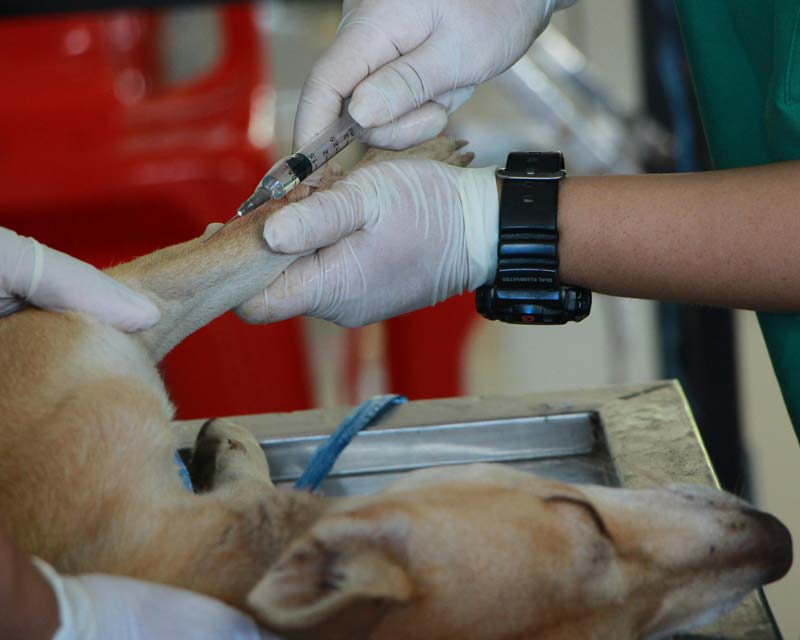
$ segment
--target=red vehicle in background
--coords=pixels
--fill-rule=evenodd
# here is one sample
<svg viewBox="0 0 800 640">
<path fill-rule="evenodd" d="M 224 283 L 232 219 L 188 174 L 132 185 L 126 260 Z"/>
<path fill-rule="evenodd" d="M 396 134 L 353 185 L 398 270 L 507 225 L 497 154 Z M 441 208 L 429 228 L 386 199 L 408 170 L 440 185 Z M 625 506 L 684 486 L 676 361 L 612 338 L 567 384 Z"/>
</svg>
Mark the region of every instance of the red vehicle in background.
<svg viewBox="0 0 800 640">
<path fill-rule="evenodd" d="M 272 159 L 268 136 L 258 130 L 269 124 L 262 111 L 269 97 L 264 58 L 251 4 L 237 4 L 203 8 L 208 42 L 198 43 L 216 57 L 184 78 L 176 78 L 176 68 L 197 66 L 197 60 L 175 60 L 170 48 L 169 34 L 182 33 L 174 15 L 163 11 L 114 12 L 15 18 L 0 21 L 0 224 L 102 267 L 202 234 L 207 224 L 226 219 L 251 192 Z M 229 314 L 196 333 L 170 353 L 163 364 L 167 385 L 183 418 L 301 409 L 311 406 L 311 390 L 300 321 L 295 320 L 268 327 L 248 327 Z"/>
<path fill-rule="evenodd" d="M 0 20 L 0 224 L 102 268 L 201 234 L 208 223 L 226 220 L 251 191 L 275 159 L 271 146 L 274 102 L 267 72 L 269 61 L 263 34 L 257 30 L 254 7 L 249 4 L 219 4 L 186 9 L 54 14 Z M 302 323 L 299 319 L 264 327 L 250 327 L 227 314 L 181 343 L 162 363 L 166 381 L 181 419 L 307 409 L 314 402 Z M 471 295 L 385 322 L 385 356 L 389 389 L 415 398 L 461 395 L 464 348 L 475 314 Z M 347 402 L 358 402 L 359 333 L 350 331 L 342 379 Z"/>
</svg>

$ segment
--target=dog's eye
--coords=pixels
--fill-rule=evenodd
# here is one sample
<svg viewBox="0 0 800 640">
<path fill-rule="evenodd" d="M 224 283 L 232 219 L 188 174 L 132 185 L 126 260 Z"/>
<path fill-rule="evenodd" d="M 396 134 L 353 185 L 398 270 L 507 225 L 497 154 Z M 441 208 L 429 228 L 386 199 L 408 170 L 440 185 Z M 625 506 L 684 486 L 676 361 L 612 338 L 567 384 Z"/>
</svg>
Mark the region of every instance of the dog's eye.
<svg viewBox="0 0 800 640">
<path fill-rule="evenodd" d="M 595 507 L 590 502 L 576 497 L 563 495 L 547 496 L 543 499 L 545 503 L 564 503 L 576 506 L 584 510 L 588 514 L 600 533 L 609 540 L 613 542 L 612 537 L 602 517 Z"/>
</svg>

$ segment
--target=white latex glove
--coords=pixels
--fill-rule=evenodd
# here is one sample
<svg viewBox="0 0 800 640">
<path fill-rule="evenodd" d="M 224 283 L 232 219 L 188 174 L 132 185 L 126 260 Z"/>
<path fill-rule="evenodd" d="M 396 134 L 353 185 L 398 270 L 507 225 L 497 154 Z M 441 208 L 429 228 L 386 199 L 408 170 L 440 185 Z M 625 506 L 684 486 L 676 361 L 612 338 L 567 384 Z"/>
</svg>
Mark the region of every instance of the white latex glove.
<svg viewBox="0 0 800 640">
<path fill-rule="evenodd" d="M 317 252 L 299 259 L 262 294 L 241 305 L 236 311 L 246 322 L 259 323 L 272 322 L 299 315 L 317 316 L 347 327 L 359 326 L 425 307 L 488 282 L 496 271 L 498 224 L 498 198 L 494 166 L 481 169 L 460 168 L 430 160 L 407 159 L 378 163 L 358 170 L 328 189 L 278 211 L 265 225 L 264 237 L 273 250 L 288 253 L 301 253 L 323 247 Z"/>
<path fill-rule="evenodd" d="M 350 0 L 344 3 L 344 14 L 336 40 L 314 66 L 304 85 L 296 117 L 294 133 L 295 146 L 302 146 L 335 120 L 342 112 L 343 99 L 353 95 L 348 111 L 360 125 L 373 129 L 365 140 L 370 146 L 403 149 L 438 135 L 445 127 L 448 116 L 470 97 L 476 86 L 503 72 L 520 59 L 547 25 L 553 11 L 574 4 L 577 0 L 365 0 L 360 3 Z"/>
<path fill-rule="evenodd" d="M 37 558 L 33 558 L 34 564 L 45 577 L 56 595 L 60 618 L 60 626 L 54 640 L 254 640 L 278 639 L 259 628 L 251 618 L 217 600 L 191 592 L 123 577 L 94 574 L 71 577 L 60 576 L 48 564 Z"/>
<path fill-rule="evenodd" d="M 26 302 L 41 308 L 61 311 L 66 310 L 79 311 L 126 331 L 138 331 L 153 326 L 160 318 L 159 310 L 152 301 L 128 288 L 90 265 L 61 252 L 44 246 L 31 238 L 20 236 L 10 230 L 0 227 L 0 317 L 25 307 Z"/>
</svg>

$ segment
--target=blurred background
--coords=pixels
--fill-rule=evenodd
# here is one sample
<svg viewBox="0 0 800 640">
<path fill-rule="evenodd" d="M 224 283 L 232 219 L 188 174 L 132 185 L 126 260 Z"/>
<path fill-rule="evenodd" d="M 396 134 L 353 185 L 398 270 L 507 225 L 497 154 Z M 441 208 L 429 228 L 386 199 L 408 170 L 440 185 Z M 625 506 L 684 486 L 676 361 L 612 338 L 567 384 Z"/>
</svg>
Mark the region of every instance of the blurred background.
<svg viewBox="0 0 800 640">
<path fill-rule="evenodd" d="M 174 3 L 164 8 L 13 17 L 0 20 L 0 223 L 102 267 L 200 234 L 208 223 L 227 219 L 273 161 L 290 152 L 293 120 L 302 84 L 315 59 L 334 39 L 342 4 L 335 0 L 271 0 L 252 4 Z M 186 341 L 167 358 L 163 370 L 182 418 L 292 410 L 352 403 L 384 390 L 421 398 L 574 389 L 669 378 L 680 378 L 723 486 L 777 514 L 800 539 L 800 454 L 754 314 L 597 296 L 591 317 L 580 324 L 537 328 L 503 325 L 478 318 L 471 295 L 429 309 L 355 331 L 301 318 L 271 327 L 246 327 L 231 316 L 222 318 Z M 447 134 L 469 140 L 478 165 L 502 164 L 509 150 L 563 149 L 571 175 L 707 169 L 706 153 L 671 0 L 606 0 L 582 3 L 555 16 L 551 27 L 518 65 L 486 85 L 452 118 Z M 767 592 L 785 637 L 800 638 L 800 567 Z M 354 163 L 360 150 L 350 148 L 341 163 Z"/>
</svg>

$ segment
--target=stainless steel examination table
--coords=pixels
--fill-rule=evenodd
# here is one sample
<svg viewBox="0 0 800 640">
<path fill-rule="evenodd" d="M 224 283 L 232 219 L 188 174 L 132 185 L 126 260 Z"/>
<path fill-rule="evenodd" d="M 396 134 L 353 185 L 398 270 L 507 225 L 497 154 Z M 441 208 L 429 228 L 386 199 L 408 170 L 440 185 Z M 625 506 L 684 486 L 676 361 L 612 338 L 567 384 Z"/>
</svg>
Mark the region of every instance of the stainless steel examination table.
<svg viewBox="0 0 800 640">
<path fill-rule="evenodd" d="M 686 482 L 715 485 L 716 480 L 684 396 L 677 382 L 632 386 L 619 386 L 593 390 L 533 394 L 515 397 L 458 398 L 413 402 L 397 407 L 375 426 L 353 439 L 320 489 L 327 495 L 348 495 L 374 492 L 406 471 L 429 466 L 477 462 L 501 462 L 563 481 L 637 487 Z M 315 448 L 349 412 L 348 408 L 236 417 L 236 422 L 252 431 L 266 452 L 275 484 L 288 486 L 298 477 Z M 781 638 L 760 590 L 716 623 L 683 638 L 714 640 Z M 203 421 L 197 420 L 177 423 L 180 448 L 189 449 Z"/>
</svg>

